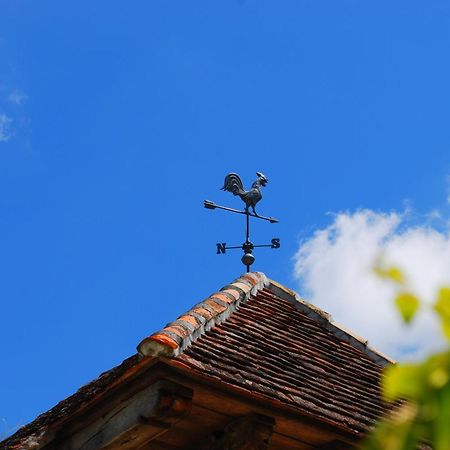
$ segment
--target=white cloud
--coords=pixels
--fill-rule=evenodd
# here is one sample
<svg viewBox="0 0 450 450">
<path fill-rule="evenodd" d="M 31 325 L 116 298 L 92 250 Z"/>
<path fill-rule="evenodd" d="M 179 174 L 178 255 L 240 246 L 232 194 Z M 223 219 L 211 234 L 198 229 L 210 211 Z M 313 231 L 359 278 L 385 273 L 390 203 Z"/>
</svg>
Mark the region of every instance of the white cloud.
<svg viewBox="0 0 450 450">
<path fill-rule="evenodd" d="M 21 91 L 15 90 L 11 92 L 8 97 L 8 101 L 17 105 L 20 105 L 29 97 Z"/>
<path fill-rule="evenodd" d="M 10 140 L 14 133 L 13 132 L 11 125 L 13 121 L 13 119 L 12 119 L 5 114 L 3 113 L 1 114 L 0 115 L 0 142 L 6 142 Z"/>
<path fill-rule="evenodd" d="M 403 325 L 393 305 L 394 287 L 374 275 L 372 270 L 376 260 L 382 256 L 384 261 L 401 267 L 405 273 L 412 289 L 428 303 L 432 301 L 438 287 L 445 284 L 450 285 L 450 230 L 439 231 L 428 226 L 414 226 L 408 223 L 408 214 L 391 213 L 385 214 L 363 209 L 355 213 L 341 213 L 334 216 L 333 223 L 326 228 L 315 232 L 313 236 L 301 243 L 295 258 L 295 273 L 301 283 L 301 293 L 316 305 L 331 313 L 336 320 L 369 340 L 371 345 L 395 358 L 401 359 L 420 356 L 429 351 L 443 346 L 438 323 L 431 311 L 419 314 L 410 327 Z"/>
</svg>

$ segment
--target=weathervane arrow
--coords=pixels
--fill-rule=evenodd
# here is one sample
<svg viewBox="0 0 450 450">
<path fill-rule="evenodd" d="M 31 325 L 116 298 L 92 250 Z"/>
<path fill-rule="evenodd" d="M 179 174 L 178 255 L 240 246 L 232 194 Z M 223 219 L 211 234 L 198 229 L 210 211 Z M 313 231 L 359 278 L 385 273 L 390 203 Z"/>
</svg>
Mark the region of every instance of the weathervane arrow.
<svg viewBox="0 0 450 450">
<path fill-rule="evenodd" d="M 204 200 L 204 207 L 208 209 L 220 209 L 238 214 L 242 214 L 246 216 L 246 241 L 240 246 L 226 246 L 226 243 L 217 243 L 217 254 L 223 254 L 230 249 L 242 249 L 244 254 L 241 260 L 246 267 L 248 272 L 255 259 L 252 253 L 254 248 L 259 247 L 280 248 L 280 238 L 273 238 L 270 244 L 254 245 L 250 240 L 250 217 L 253 217 L 275 223 L 279 222 L 275 218 L 258 215 L 255 209 L 256 204 L 262 199 L 261 187 L 267 185 L 268 179 L 262 173 L 257 172 L 257 179 L 252 185 L 251 189 L 246 191 L 240 178 L 236 173 L 230 173 L 225 177 L 224 186 L 220 189 L 231 193 L 236 196 L 239 196 L 245 204 L 245 211 L 219 205 L 209 200 Z M 248 210 L 252 208 L 253 214 Z"/>
</svg>

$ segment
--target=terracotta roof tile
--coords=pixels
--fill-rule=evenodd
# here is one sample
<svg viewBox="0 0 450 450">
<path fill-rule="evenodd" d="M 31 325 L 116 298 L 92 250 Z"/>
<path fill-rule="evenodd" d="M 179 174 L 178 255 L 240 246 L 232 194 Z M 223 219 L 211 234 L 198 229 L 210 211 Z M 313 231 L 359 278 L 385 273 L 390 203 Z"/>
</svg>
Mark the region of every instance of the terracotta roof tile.
<svg viewBox="0 0 450 450">
<path fill-rule="evenodd" d="M 334 322 L 330 314 L 303 300 L 296 293 L 258 273 L 248 273 L 221 289 L 219 293 L 213 294 L 186 314 L 200 313 L 205 322 L 195 324 L 183 325 L 181 318 L 169 325 L 159 333 L 165 333 L 181 326 L 185 327 L 185 333 L 176 333 L 183 337 L 177 341 L 179 347 L 163 348 L 155 347 L 154 341 L 158 339 L 158 333 L 144 340 L 138 347 L 140 353 L 147 356 L 168 355 L 176 358 L 195 370 L 231 385 L 241 387 L 268 396 L 288 405 L 297 407 L 313 415 L 343 424 L 353 432 L 361 432 L 367 430 L 385 410 L 380 398 L 379 381 L 382 367 L 391 362 L 387 357 L 369 347 L 367 341 Z"/>
<path fill-rule="evenodd" d="M 177 358 L 194 370 L 221 380 L 225 383 L 267 396 L 316 417 L 325 419 L 356 433 L 365 432 L 386 409 L 380 398 L 379 381 L 382 367 L 390 361 L 367 346 L 366 342 L 334 324 L 330 315 L 298 299 L 296 294 L 288 290 L 280 292 L 279 285 L 274 287 L 270 282 L 265 288 L 255 291 L 224 321 L 216 325 L 187 347 Z"/>
<path fill-rule="evenodd" d="M 141 355 L 148 356 L 157 356 L 162 355 L 171 356 L 175 356 L 179 354 L 202 334 L 223 321 L 227 319 L 240 304 L 248 300 L 251 293 L 255 293 L 259 290 L 270 284 L 264 274 L 258 272 L 254 272 L 245 275 L 210 296 L 202 302 L 196 305 L 189 311 L 174 322 L 166 326 L 163 330 L 148 337 L 141 342 L 138 346 L 138 351 Z M 169 335 L 172 339 L 168 341 L 168 345 L 160 338 L 161 334 L 167 335 L 167 332 L 173 333 L 182 339 L 181 340 L 169 333 Z M 188 316 L 195 316 L 199 321 L 195 324 L 182 318 Z M 175 341 L 177 346 L 172 345 Z"/>
</svg>

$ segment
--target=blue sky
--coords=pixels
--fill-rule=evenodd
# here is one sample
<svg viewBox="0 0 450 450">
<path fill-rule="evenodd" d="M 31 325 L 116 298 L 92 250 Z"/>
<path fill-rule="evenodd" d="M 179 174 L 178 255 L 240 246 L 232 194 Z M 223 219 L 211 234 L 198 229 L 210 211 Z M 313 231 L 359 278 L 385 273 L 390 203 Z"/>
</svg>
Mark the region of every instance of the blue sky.
<svg viewBox="0 0 450 450">
<path fill-rule="evenodd" d="M 258 211 L 280 218 L 280 224 L 254 223 L 253 240 L 261 244 L 279 236 L 283 246 L 278 250 L 259 250 L 254 268 L 302 293 L 302 284 L 294 268 L 299 244 L 335 220 L 328 214 L 361 209 L 385 213 L 412 207 L 419 217 L 439 217 L 441 233 L 447 233 L 450 157 L 450 4 L 446 1 L 283 1 L 251 0 L 119 2 L 0 1 L 0 274 L 2 369 L 0 373 L 0 416 L 7 434 L 134 352 L 137 342 L 242 273 L 239 253 L 215 255 L 215 242 L 242 243 L 243 218 L 202 209 L 204 198 L 239 208 L 240 200 L 220 191 L 225 173 L 238 172 L 248 186 L 259 170 L 270 178 Z"/>
</svg>

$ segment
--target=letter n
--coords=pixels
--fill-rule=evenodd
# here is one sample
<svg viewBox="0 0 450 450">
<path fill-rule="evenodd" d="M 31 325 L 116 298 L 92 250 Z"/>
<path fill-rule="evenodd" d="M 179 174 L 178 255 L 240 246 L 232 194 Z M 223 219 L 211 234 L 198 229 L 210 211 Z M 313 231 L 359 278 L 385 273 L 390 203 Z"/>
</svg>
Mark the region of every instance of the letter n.
<svg viewBox="0 0 450 450">
<path fill-rule="evenodd" d="M 226 250 L 226 243 L 217 243 L 217 254 L 225 254 Z"/>
</svg>

